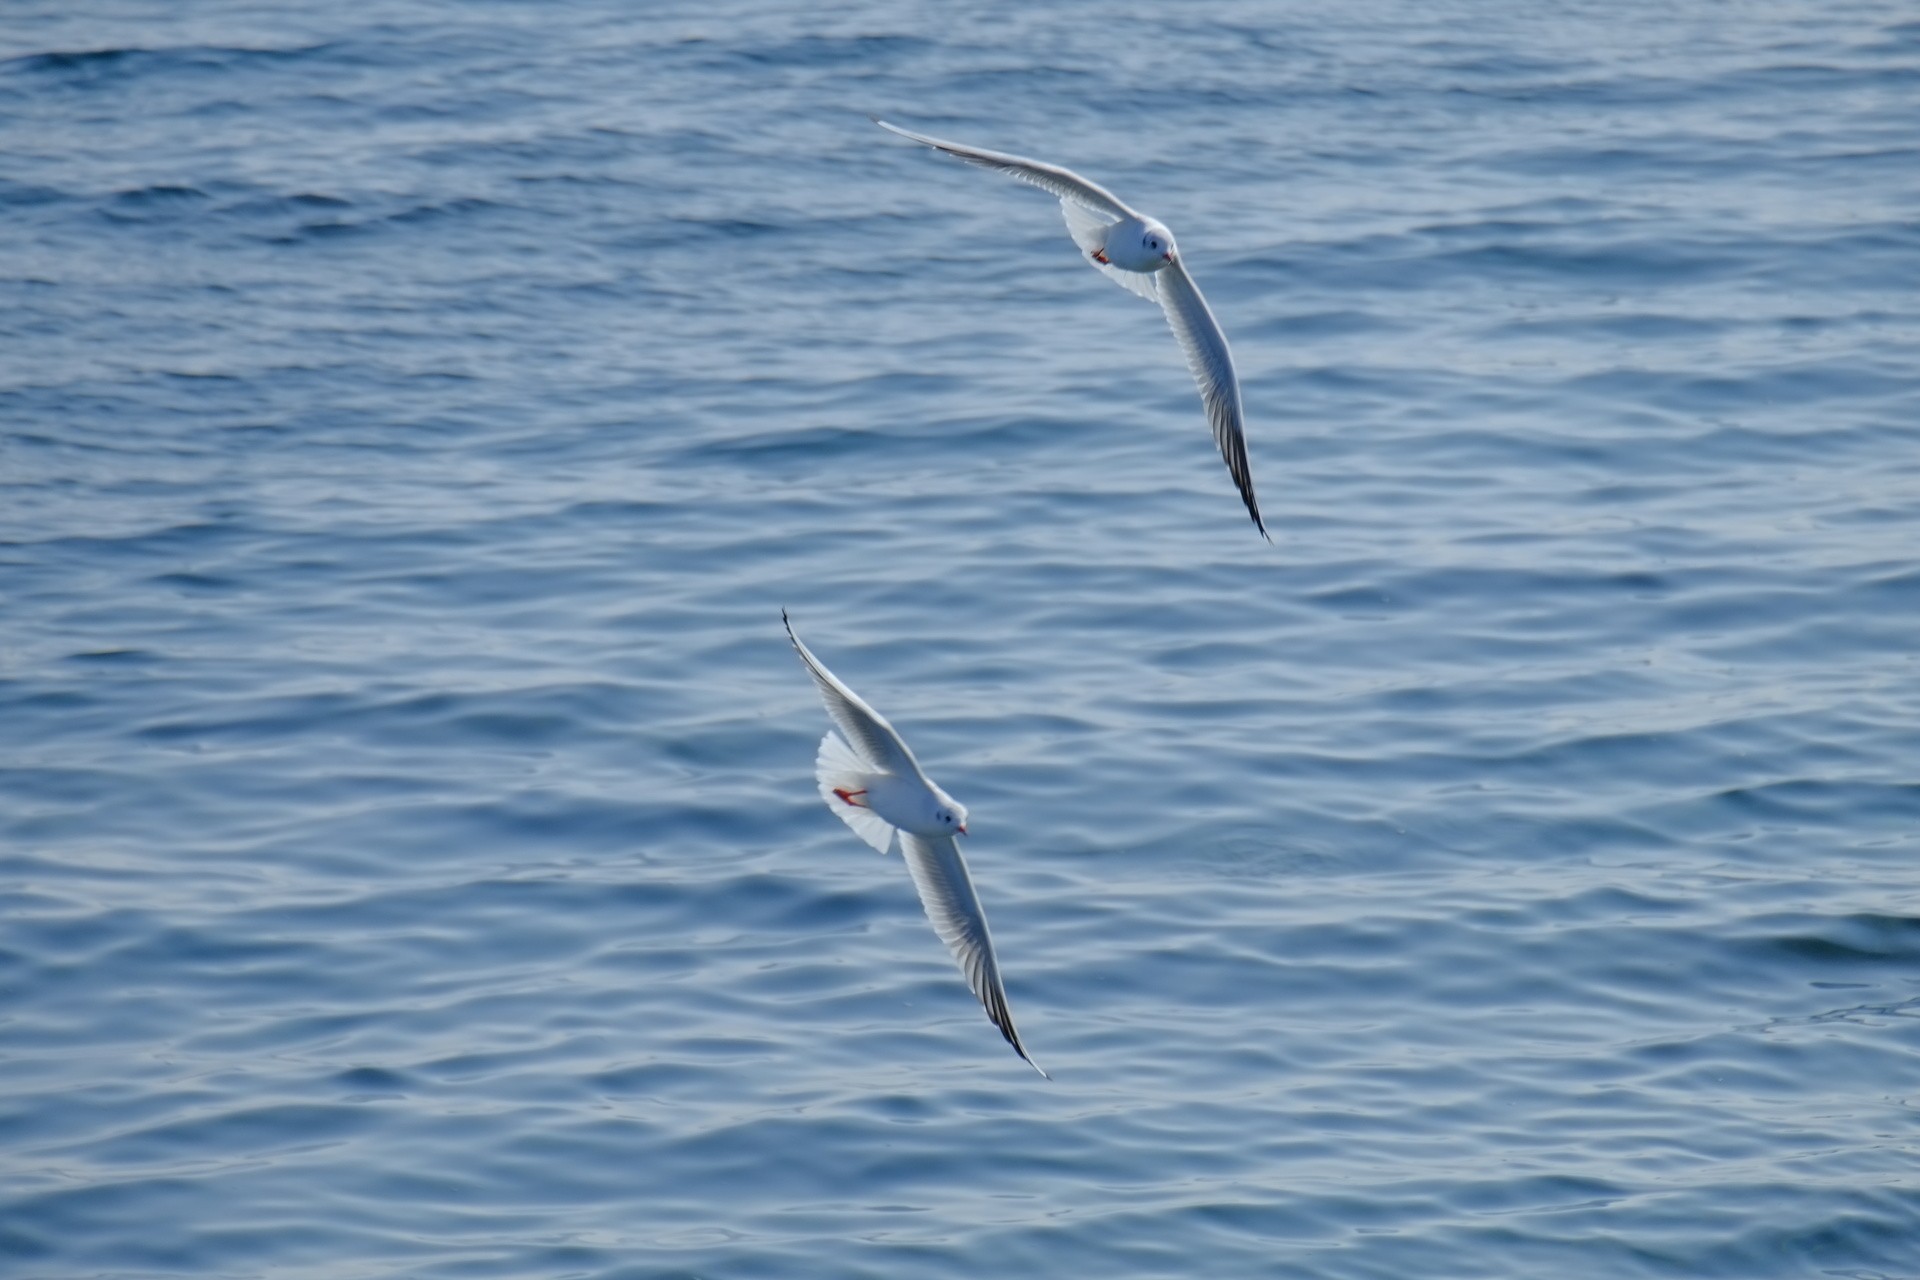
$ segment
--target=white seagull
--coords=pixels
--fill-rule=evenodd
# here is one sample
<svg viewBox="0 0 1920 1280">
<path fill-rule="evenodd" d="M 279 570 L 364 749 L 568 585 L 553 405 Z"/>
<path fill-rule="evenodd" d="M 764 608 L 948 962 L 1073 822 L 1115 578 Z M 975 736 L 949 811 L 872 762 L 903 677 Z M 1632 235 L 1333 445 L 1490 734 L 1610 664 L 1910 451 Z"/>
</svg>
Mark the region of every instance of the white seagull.
<svg viewBox="0 0 1920 1280">
<path fill-rule="evenodd" d="M 1206 301 L 1186 269 L 1169 229 L 1157 220 L 1136 211 L 1106 189 L 1062 167 L 1009 154 L 976 148 L 911 132 L 874 117 L 882 128 L 975 165 L 999 171 L 1058 196 L 1071 236 L 1097 269 L 1134 293 L 1161 305 L 1197 382 L 1209 423 L 1231 476 L 1259 532 L 1271 542 L 1257 504 L 1246 448 L 1240 390 L 1228 344 Z"/>
<path fill-rule="evenodd" d="M 898 829 L 906 862 L 931 923 L 952 954 L 991 1021 L 1021 1058 L 1049 1079 L 1023 1048 L 1006 1001 L 986 920 L 954 835 L 967 835 L 967 810 L 926 777 L 909 748 L 890 724 L 821 664 L 797 637 L 783 609 L 782 615 L 791 643 L 821 692 L 828 712 L 853 745 L 830 730 L 822 739 L 816 761 L 816 777 L 823 800 L 866 842 L 885 855 Z"/>
</svg>

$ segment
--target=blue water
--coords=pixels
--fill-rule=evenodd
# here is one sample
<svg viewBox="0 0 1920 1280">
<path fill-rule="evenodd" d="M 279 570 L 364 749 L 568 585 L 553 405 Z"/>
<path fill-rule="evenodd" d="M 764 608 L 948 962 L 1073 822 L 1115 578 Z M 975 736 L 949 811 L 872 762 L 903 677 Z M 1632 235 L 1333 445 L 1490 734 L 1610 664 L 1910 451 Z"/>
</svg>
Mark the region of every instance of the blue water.
<svg viewBox="0 0 1920 1280">
<path fill-rule="evenodd" d="M 351 6 L 20 0 L 0 25 L 0 1265 L 6 1277 L 752 1277 L 1901 1278 L 1920 1276 L 1920 293 L 1920 15 L 1901 3 L 1304 5 L 1237 3 L 970 6 L 385 0 Z M 919 911 L 907 878 L 822 809 L 810 773 L 825 716 L 779 628 L 783 605 L 825 660 L 893 719 L 973 819 L 969 852 L 1037 1076 L 998 1041 Z M 864 115 L 1071 164 L 1169 222 L 1236 348 L 1270 547 L 1248 525 L 1161 317 L 1078 262 L 1050 198 L 885 136 Z"/>
</svg>

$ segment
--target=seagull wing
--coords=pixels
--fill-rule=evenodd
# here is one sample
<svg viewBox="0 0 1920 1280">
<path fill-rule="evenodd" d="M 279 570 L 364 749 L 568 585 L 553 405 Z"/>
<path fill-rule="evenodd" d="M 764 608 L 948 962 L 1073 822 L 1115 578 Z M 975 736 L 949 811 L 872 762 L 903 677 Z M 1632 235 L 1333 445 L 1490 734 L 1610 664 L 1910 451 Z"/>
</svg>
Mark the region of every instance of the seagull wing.
<svg viewBox="0 0 1920 1280">
<path fill-rule="evenodd" d="M 1239 386 L 1227 341 L 1201 293 L 1178 256 L 1157 274 L 1159 299 L 1198 385 L 1216 443 L 1252 519 L 1263 536 L 1269 538 L 1256 500 L 1245 442 L 1243 415 Z"/>
<path fill-rule="evenodd" d="M 953 836 L 928 837 L 900 831 L 904 855 L 925 910 L 936 931 L 953 956 L 990 1019 L 1019 1056 L 1046 1076 L 1022 1046 L 1008 1006 L 985 918 L 965 862 Z"/>
<path fill-rule="evenodd" d="M 783 609 L 782 615 L 790 641 L 818 687 L 830 716 L 846 735 L 854 750 L 871 769 L 903 776 L 924 778 L 916 759 L 892 726 L 823 665 L 796 636 Z"/>
<path fill-rule="evenodd" d="M 1064 201 L 1080 205 L 1117 220 L 1140 215 L 1106 189 L 1064 168 L 1026 158 L 937 139 L 905 130 L 875 118 L 875 123 L 896 134 L 942 151 L 968 163 L 998 171 L 1047 191 Z"/>
</svg>

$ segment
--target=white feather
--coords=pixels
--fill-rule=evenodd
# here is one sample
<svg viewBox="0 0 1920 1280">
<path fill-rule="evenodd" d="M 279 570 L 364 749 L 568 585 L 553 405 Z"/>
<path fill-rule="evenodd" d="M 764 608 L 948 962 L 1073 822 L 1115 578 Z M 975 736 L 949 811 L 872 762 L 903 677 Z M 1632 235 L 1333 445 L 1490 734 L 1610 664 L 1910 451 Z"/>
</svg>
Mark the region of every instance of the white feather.
<svg viewBox="0 0 1920 1280">
<path fill-rule="evenodd" d="M 938 827 L 946 823 L 964 834 L 965 811 L 921 773 L 903 742 L 883 718 L 840 681 L 803 646 L 787 622 L 788 637 L 822 695 L 830 714 L 865 750 L 857 749 L 831 730 L 822 738 L 816 758 L 816 774 L 824 801 L 864 840 L 885 854 L 898 830 L 906 863 L 933 927 L 950 951 L 989 1018 L 1020 1057 L 1032 1064 L 1014 1026 L 982 909 L 956 842 Z M 907 767 L 901 772 L 877 766 L 876 754 L 901 760 Z M 839 792 L 861 793 L 878 811 L 849 803 Z M 927 823 L 939 834 L 926 834 Z"/>
<path fill-rule="evenodd" d="M 902 832 L 902 851 L 924 908 L 938 936 L 944 942 L 988 1016 L 1015 1052 L 1044 1077 L 1048 1075 L 1027 1053 L 1015 1027 L 1007 1002 L 984 911 L 980 904 L 964 859 L 953 837 L 928 837 Z"/>
<path fill-rule="evenodd" d="M 1271 540 L 1258 507 L 1247 453 L 1239 388 L 1225 336 L 1177 254 L 1159 272 L 1137 272 L 1091 260 L 1092 252 L 1106 249 L 1110 228 L 1125 220 L 1148 221 L 1107 189 L 1067 169 L 1020 156 L 971 147 L 908 131 L 876 119 L 883 128 L 981 167 L 996 170 L 1050 192 L 1059 199 L 1071 237 L 1092 265 L 1124 288 L 1162 306 L 1196 380 L 1214 437 L 1246 508 L 1261 535 Z M 829 708 L 864 748 L 866 741 L 839 709 Z"/>
<path fill-rule="evenodd" d="M 1177 259 L 1158 274 L 1164 277 L 1160 302 L 1195 379 L 1217 445 L 1247 509 L 1263 537 L 1267 535 L 1255 495 L 1245 441 L 1240 389 L 1227 341 L 1204 298 L 1181 262 Z"/>
<path fill-rule="evenodd" d="M 867 789 L 870 779 L 868 767 L 836 732 L 829 731 L 822 738 L 816 760 L 816 776 L 821 796 L 829 808 L 836 814 L 863 840 L 884 856 L 890 851 L 895 829 L 870 809 L 849 803 L 836 794 L 837 789 L 855 792 Z"/>
<path fill-rule="evenodd" d="M 1067 169 L 1023 157 L 943 140 L 905 130 L 874 117 L 874 123 L 898 135 L 942 151 L 968 163 L 1001 172 L 1047 191 L 1064 201 L 1079 203 L 1115 218 L 1137 216 L 1133 210 L 1107 189 Z"/>
<path fill-rule="evenodd" d="M 858 750 L 856 754 L 864 769 L 923 779 L 924 775 L 909 748 L 886 720 L 821 664 L 793 632 L 789 622 L 787 629 L 790 640 L 820 691 L 829 714 Z"/>
<path fill-rule="evenodd" d="M 1104 249 L 1107 232 L 1118 222 L 1072 201 L 1061 200 L 1061 209 L 1071 236 L 1085 255 Z M 1131 292 L 1156 303 L 1161 301 L 1154 274 L 1128 271 L 1089 258 L 1090 265 Z"/>
</svg>

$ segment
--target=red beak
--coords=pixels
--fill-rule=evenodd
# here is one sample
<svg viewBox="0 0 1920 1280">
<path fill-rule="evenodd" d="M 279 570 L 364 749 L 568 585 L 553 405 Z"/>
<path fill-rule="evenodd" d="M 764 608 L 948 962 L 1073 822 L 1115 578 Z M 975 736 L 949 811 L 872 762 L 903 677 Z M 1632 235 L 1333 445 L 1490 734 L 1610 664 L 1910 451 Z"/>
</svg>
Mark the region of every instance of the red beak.
<svg viewBox="0 0 1920 1280">
<path fill-rule="evenodd" d="M 968 834 L 967 829 L 963 824 L 957 828 L 959 834 L 964 836 Z"/>
</svg>

